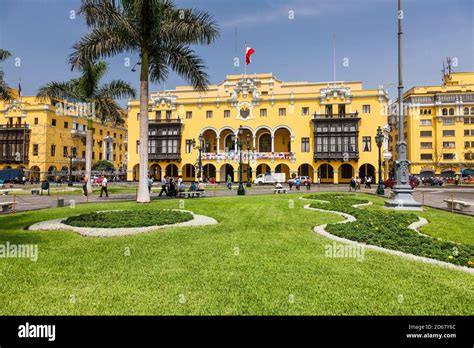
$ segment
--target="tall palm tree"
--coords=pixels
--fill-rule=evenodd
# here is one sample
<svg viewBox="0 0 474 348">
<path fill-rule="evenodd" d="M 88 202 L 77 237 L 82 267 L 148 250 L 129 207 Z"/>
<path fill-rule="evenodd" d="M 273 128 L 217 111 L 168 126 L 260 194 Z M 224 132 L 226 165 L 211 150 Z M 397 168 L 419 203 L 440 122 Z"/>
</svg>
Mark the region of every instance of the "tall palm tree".
<svg viewBox="0 0 474 348">
<path fill-rule="evenodd" d="M 10 87 L 8 86 L 4 80 L 4 72 L 1 68 L 0 71 L 0 100 L 7 101 L 13 99 L 12 91 Z M 6 51 L 7 50 L 0 49 L 0 62 L 1 62 L 7 59 L 11 55 L 10 52 Z"/>
<path fill-rule="evenodd" d="M 121 108 L 114 99 L 128 97 L 135 98 L 135 90 L 127 83 L 121 80 L 114 80 L 108 83 L 100 85 L 100 81 L 107 72 L 107 66 L 105 62 L 99 62 L 95 63 L 88 61 L 84 61 L 80 68 L 81 76 L 66 82 L 50 82 L 38 89 L 37 98 L 41 100 L 54 99 L 64 100 L 82 103 L 86 103 L 87 106 L 85 112 L 88 119 L 86 135 L 86 165 L 87 189 L 88 193 L 92 191 L 90 180 L 91 176 L 93 140 L 93 119 L 95 118 L 103 123 L 108 122 L 114 125 L 124 125 L 124 114 Z"/>
<path fill-rule="evenodd" d="M 93 60 L 116 55 L 122 52 L 139 53 L 141 66 L 140 79 L 140 105 L 139 186 L 137 197 L 137 202 L 150 202 L 150 197 L 147 186 L 148 166 L 148 88 L 149 80 L 156 82 L 161 82 L 166 80 L 171 69 L 191 83 L 195 89 L 204 91 L 209 83 L 208 75 L 204 71 L 204 63 L 189 46 L 195 44 L 210 44 L 219 36 L 218 27 L 211 15 L 206 12 L 193 9 L 178 9 L 171 0 L 83 0 L 80 13 L 84 15 L 87 23 L 92 30 L 74 45 L 75 52 L 70 56 L 70 61 L 73 66 L 81 65 L 84 60 Z"/>
</svg>

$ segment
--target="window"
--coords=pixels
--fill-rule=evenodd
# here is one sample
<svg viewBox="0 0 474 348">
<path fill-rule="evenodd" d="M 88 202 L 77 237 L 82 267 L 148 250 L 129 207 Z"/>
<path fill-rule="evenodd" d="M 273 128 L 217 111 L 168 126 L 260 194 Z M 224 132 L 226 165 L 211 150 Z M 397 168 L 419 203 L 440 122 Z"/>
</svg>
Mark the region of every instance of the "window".
<svg viewBox="0 0 474 348">
<path fill-rule="evenodd" d="M 52 119 L 52 126 L 55 127 L 56 125 L 56 119 Z"/>
<path fill-rule="evenodd" d="M 74 147 L 72 147 L 71 150 L 71 152 L 73 156 L 77 156 L 77 149 Z"/>
<path fill-rule="evenodd" d="M 51 156 L 54 157 L 55 155 L 56 145 L 51 145 Z"/>
<path fill-rule="evenodd" d="M 464 158 L 466 160 L 474 160 L 474 153 L 465 153 Z"/>
<path fill-rule="evenodd" d="M 310 145 L 309 138 L 305 137 L 301 139 L 301 152 L 310 152 Z"/>
<path fill-rule="evenodd" d="M 464 124 L 469 124 L 470 120 L 468 117 L 464 117 Z"/>
<path fill-rule="evenodd" d="M 82 158 L 85 158 L 85 151 L 82 151 Z"/>
<path fill-rule="evenodd" d="M 370 105 L 363 105 L 363 113 L 370 113 Z"/>
<path fill-rule="evenodd" d="M 474 142 L 466 141 L 465 142 L 464 147 L 467 148 L 474 147 Z"/>
<path fill-rule="evenodd" d="M 363 151 L 366 152 L 371 152 L 371 137 L 369 136 L 363 136 L 362 139 L 363 147 Z"/>
<path fill-rule="evenodd" d="M 432 160 L 432 154 L 421 154 L 420 157 L 421 160 Z"/>
<path fill-rule="evenodd" d="M 260 117 L 267 117 L 267 109 L 260 109 Z"/>
<path fill-rule="evenodd" d="M 279 108 L 279 116 L 286 116 L 286 108 Z"/>
<path fill-rule="evenodd" d="M 420 120 L 420 125 L 423 126 L 428 126 L 432 125 L 432 120 L 430 119 L 426 119 L 428 120 Z"/>
<path fill-rule="evenodd" d="M 92 152 L 92 159 L 95 159 L 95 152 Z"/>
<path fill-rule="evenodd" d="M 339 117 L 345 117 L 346 110 L 345 108 L 345 104 L 339 104 L 338 110 L 339 112 Z"/>
<path fill-rule="evenodd" d="M 136 152 L 138 155 L 139 151 L 139 147 L 140 143 L 138 139 L 136 142 Z"/>
<path fill-rule="evenodd" d="M 103 134 L 103 130 L 101 129 L 99 133 L 100 133 L 101 137 Z"/>
<path fill-rule="evenodd" d="M 445 108 L 443 108 L 442 111 L 442 115 L 444 116 L 448 115 L 448 110 Z"/>
<path fill-rule="evenodd" d="M 33 156 L 38 156 L 39 150 L 39 145 L 37 144 L 33 144 Z"/>
<path fill-rule="evenodd" d="M 119 137 L 122 141 L 123 136 L 121 133 L 119 136 Z"/>
<path fill-rule="evenodd" d="M 172 114 L 171 110 L 167 110 L 166 113 L 166 119 L 171 119 L 172 115 Z"/>
<path fill-rule="evenodd" d="M 464 136 L 469 136 L 470 134 L 470 130 L 466 129 L 465 131 L 464 129 Z"/>
<path fill-rule="evenodd" d="M 101 151 L 99 154 L 99 160 L 102 160 L 103 156 L 103 154 Z"/>
<path fill-rule="evenodd" d="M 443 136 L 455 136 L 455 130 L 443 130 Z"/>
<path fill-rule="evenodd" d="M 442 119 L 442 123 L 444 124 L 448 124 L 451 125 L 455 123 L 455 122 L 454 118 L 449 118 L 451 119 Z"/>
<path fill-rule="evenodd" d="M 431 137 L 432 135 L 432 131 L 420 131 L 420 137 Z"/>
<path fill-rule="evenodd" d="M 471 107 L 470 114 L 473 115 L 474 115 L 474 107 Z"/>
<path fill-rule="evenodd" d="M 114 140 L 116 137 L 116 133 L 113 133 Z M 115 145 L 115 144 L 114 143 L 114 145 Z"/>
<path fill-rule="evenodd" d="M 35 117 L 34 119 L 34 123 L 36 126 L 39 122 L 38 117 Z"/>
<path fill-rule="evenodd" d="M 224 110 L 224 118 L 229 118 L 230 116 L 230 110 Z"/>
<path fill-rule="evenodd" d="M 116 161 L 116 154 L 113 154 L 113 161 Z"/>
<path fill-rule="evenodd" d="M 467 107 L 463 109 L 463 114 L 465 115 L 469 115 L 469 107 L 468 109 Z"/>
<path fill-rule="evenodd" d="M 190 153 L 192 152 L 193 144 L 192 146 L 192 141 L 191 139 L 187 139 L 185 145 L 185 151 L 186 153 Z"/>
<path fill-rule="evenodd" d="M 452 115 L 450 116 L 454 115 L 454 108 L 450 108 L 449 111 L 449 115 Z"/>
<path fill-rule="evenodd" d="M 187 111 L 186 114 L 186 119 L 191 119 L 192 117 L 192 111 Z"/>
<path fill-rule="evenodd" d="M 140 113 L 137 113 L 137 119 L 138 121 L 140 117 Z"/>
<path fill-rule="evenodd" d="M 67 146 L 63 146 L 63 157 L 67 157 L 68 155 L 68 148 Z"/>
<path fill-rule="evenodd" d="M 432 147 L 432 142 L 421 142 L 420 144 L 420 148 L 425 149 L 431 149 Z"/>
<path fill-rule="evenodd" d="M 454 160 L 455 158 L 455 154 L 453 153 L 445 153 L 447 154 L 443 154 L 443 160 Z"/>
<path fill-rule="evenodd" d="M 443 142 L 443 148 L 455 148 L 455 142 Z"/>
<path fill-rule="evenodd" d="M 67 129 L 68 127 L 68 122 L 64 122 L 64 128 Z"/>
<path fill-rule="evenodd" d="M 309 107 L 302 107 L 302 115 L 304 116 L 308 116 L 309 114 Z"/>
<path fill-rule="evenodd" d="M 208 119 L 212 118 L 213 114 L 212 110 L 208 110 L 207 112 L 206 110 L 206 118 Z"/>
</svg>

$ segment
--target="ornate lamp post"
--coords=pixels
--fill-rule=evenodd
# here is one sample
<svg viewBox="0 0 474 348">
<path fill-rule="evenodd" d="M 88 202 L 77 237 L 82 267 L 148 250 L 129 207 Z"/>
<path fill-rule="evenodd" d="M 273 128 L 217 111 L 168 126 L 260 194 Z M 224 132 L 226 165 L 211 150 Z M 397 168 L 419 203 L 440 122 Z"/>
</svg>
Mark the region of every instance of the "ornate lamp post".
<svg viewBox="0 0 474 348">
<path fill-rule="evenodd" d="M 403 97 L 403 85 L 402 42 L 403 33 L 402 28 L 402 22 L 404 17 L 404 13 L 402 9 L 402 0 L 398 0 L 398 75 L 399 79 L 398 86 L 398 120 L 399 140 L 396 147 L 397 149 L 397 160 L 395 164 L 395 175 L 396 183 L 393 191 L 394 195 L 393 198 L 385 202 L 386 206 L 391 208 L 407 210 L 421 210 L 421 204 L 414 200 L 412 193 L 412 189 L 409 183 L 409 169 L 410 163 L 407 159 L 407 144 L 404 138 L 404 120 Z"/>
<path fill-rule="evenodd" d="M 247 152 L 247 158 L 248 162 L 247 173 L 247 182 L 246 187 L 251 187 L 252 171 L 251 167 L 250 166 L 250 136 L 248 133 L 246 138 Z"/>
<path fill-rule="evenodd" d="M 204 143 L 204 138 L 202 134 L 200 134 L 199 137 L 199 145 L 196 144 L 196 140 L 194 138 L 192 141 L 192 145 L 194 149 L 198 149 L 199 152 L 198 157 L 198 172 L 197 174 L 198 180 L 202 182 L 203 181 L 202 174 L 202 150 Z"/>
<path fill-rule="evenodd" d="M 74 158 L 76 158 L 76 154 L 71 149 L 71 153 L 67 156 L 69 159 L 69 179 L 68 186 L 71 187 L 73 186 L 72 173 L 72 163 Z"/>
<path fill-rule="evenodd" d="M 383 186 L 382 170 L 382 166 L 381 149 L 384 139 L 384 136 L 381 127 L 379 126 L 377 130 L 377 133 L 375 138 L 377 146 L 378 146 L 378 182 L 377 194 L 379 195 L 383 195 L 385 194 Z"/>
<path fill-rule="evenodd" d="M 232 135 L 232 139 L 234 143 L 236 143 L 238 148 L 239 148 L 240 157 L 239 176 L 239 186 L 237 191 L 237 195 L 245 195 L 245 189 L 243 185 L 243 161 L 242 156 L 243 142 L 240 137 L 243 135 L 243 128 L 244 127 L 240 126 L 238 132 L 238 136 L 236 139 L 235 135 Z"/>
</svg>

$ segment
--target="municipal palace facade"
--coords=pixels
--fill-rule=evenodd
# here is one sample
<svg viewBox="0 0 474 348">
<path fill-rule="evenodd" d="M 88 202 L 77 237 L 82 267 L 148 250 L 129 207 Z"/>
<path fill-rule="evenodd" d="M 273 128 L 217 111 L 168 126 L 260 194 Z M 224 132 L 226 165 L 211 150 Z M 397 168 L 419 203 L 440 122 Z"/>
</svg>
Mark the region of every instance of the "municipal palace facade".
<svg viewBox="0 0 474 348">
<path fill-rule="evenodd" d="M 387 116 L 388 108 L 388 95 L 384 89 L 363 89 L 361 82 L 328 82 L 320 83 L 298 82 L 284 82 L 271 74 L 229 75 L 219 84 L 210 86 L 206 92 L 201 93 L 188 86 L 179 86 L 174 90 L 152 93 L 149 104 L 149 174 L 158 180 L 165 175 L 182 176 L 184 180 L 193 180 L 197 177 L 200 148 L 204 178 L 213 178 L 218 182 L 225 181 L 228 175 L 237 182 L 240 162 L 240 150 L 236 137 L 242 141 L 243 181 L 247 180 L 248 173 L 252 172 L 252 178 L 261 173 L 285 173 L 287 179 L 294 176 L 311 176 L 315 183 L 319 178 L 322 183 L 347 183 L 353 177 L 375 176 L 378 160 L 378 150 L 375 140 L 378 126 L 382 127 L 386 132 L 385 153 L 387 158 L 388 140 Z M 139 101 L 131 101 L 128 106 L 128 180 L 137 180 L 139 167 Z"/>
</svg>

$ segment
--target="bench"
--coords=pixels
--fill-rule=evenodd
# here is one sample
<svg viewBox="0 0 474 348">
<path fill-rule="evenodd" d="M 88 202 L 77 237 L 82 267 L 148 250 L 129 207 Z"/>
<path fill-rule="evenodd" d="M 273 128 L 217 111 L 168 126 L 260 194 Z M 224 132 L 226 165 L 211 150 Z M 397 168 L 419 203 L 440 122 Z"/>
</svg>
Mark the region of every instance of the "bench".
<svg viewBox="0 0 474 348">
<path fill-rule="evenodd" d="M 449 209 L 454 210 L 452 209 L 462 211 L 465 209 L 469 209 L 472 205 L 472 203 L 456 200 L 451 200 L 447 199 L 443 201 L 446 202 L 447 205 Z"/>
<path fill-rule="evenodd" d="M 9 190 L 1 190 L 0 192 L 4 195 L 8 195 L 9 194 Z"/>
<path fill-rule="evenodd" d="M 40 189 L 31 189 L 31 194 L 34 195 L 39 195 L 40 193 Z"/>
<path fill-rule="evenodd" d="M 14 202 L 4 202 L 0 203 L 0 204 L 3 213 L 11 211 L 16 203 Z"/>
<path fill-rule="evenodd" d="M 273 193 L 276 194 L 280 194 L 284 193 L 283 194 L 287 193 L 287 189 L 283 188 L 275 188 L 274 190 L 273 188 Z"/>
<path fill-rule="evenodd" d="M 205 191 L 190 191 L 186 192 L 179 192 L 178 195 L 179 198 L 191 198 L 198 197 L 196 198 L 202 197 L 205 195 Z"/>
</svg>

